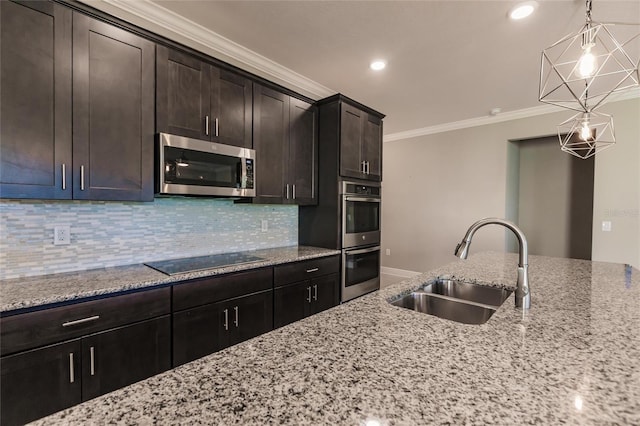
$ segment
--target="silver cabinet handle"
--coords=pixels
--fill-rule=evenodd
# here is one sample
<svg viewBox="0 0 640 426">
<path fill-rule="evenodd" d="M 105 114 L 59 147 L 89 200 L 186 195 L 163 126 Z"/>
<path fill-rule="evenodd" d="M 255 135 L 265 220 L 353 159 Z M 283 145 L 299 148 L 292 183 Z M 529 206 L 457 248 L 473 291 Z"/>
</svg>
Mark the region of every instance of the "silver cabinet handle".
<svg viewBox="0 0 640 426">
<path fill-rule="evenodd" d="M 239 325 L 238 311 L 239 312 L 237 305 L 235 308 L 234 306 L 235 315 L 235 319 L 234 323 L 237 328 Z"/>
<path fill-rule="evenodd" d="M 90 348 L 90 375 L 93 376 L 95 375 L 95 353 L 94 348 L 92 345 Z"/>
<path fill-rule="evenodd" d="M 215 127 L 215 136 L 218 137 L 219 135 L 219 119 L 217 118 L 215 118 L 215 123 L 214 121 Z"/>
<path fill-rule="evenodd" d="M 73 326 L 92 321 L 94 321 L 100 318 L 100 317 L 96 315 L 96 316 L 89 317 L 72 321 L 69 321 L 62 324 L 63 327 Z"/>
<path fill-rule="evenodd" d="M 295 201 L 296 197 L 296 185 L 294 184 L 293 183 L 292 188 L 293 188 L 292 193 L 293 195 L 292 197 Z"/>
<path fill-rule="evenodd" d="M 70 379 L 70 383 L 74 383 L 75 379 L 74 364 L 74 357 L 73 353 L 70 353 L 69 356 L 69 363 Z"/>
<path fill-rule="evenodd" d="M 366 163 L 366 173 L 369 174 L 370 174 L 370 164 L 368 160 Z"/>
<path fill-rule="evenodd" d="M 225 309 L 224 312 L 224 326 L 225 330 L 228 330 L 228 309 Z"/>
<path fill-rule="evenodd" d="M 205 117 L 205 135 L 209 136 L 209 130 L 210 126 L 209 117 L 207 114 Z"/>
<path fill-rule="evenodd" d="M 315 272 L 319 270 L 319 268 L 314 268 L 306 270 L 307 273 L 310 273 Z"/>
<path fill-rule="evenodd" d="M 83 192 L 85 189 L 85 176 L 84 165 L 81 165 L 80 168 L 80 188 Z"/>
<path fill-rule="evenodd" d="M 288 184 L 286 184 L 286 199 L 289 199 L 290 197 L 290 185 Z"/>
<path fill-rule="evenodd" d="M 61 171 L 62 173 L 62 190 L 66 190 L 66 164 L 64 163 L 62 163 Z"/>
<path fill-rule="evenodd" d="M 317 300 L 318 296 L 318 290 L 317 285 L 313 285 L 314 292 L 313 299 L 313 300 Z"/>
<path fill-rule="evenodd" d="M 307 286 L 308 293 L 307 302 L 311 303 L 311 286 L 309 286 L 308 288 Z"/>
</svg>

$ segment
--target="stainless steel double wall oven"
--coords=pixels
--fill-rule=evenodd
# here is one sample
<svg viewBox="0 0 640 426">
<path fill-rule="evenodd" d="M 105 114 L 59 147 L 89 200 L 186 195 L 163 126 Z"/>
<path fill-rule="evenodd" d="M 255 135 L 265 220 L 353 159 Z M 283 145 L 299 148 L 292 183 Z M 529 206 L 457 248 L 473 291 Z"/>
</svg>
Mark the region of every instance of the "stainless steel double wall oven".
<svg viewBox="0 0 640 426">
<path fill-rule="evenodd" d="M 341 184 L 342 240 L 342 272 L 341 301 L 346 301 L 380 288 L 380 240 L 381 188 L 379 183 L 369 183 L 363 184 L 344 180 Z"/>
</svg>

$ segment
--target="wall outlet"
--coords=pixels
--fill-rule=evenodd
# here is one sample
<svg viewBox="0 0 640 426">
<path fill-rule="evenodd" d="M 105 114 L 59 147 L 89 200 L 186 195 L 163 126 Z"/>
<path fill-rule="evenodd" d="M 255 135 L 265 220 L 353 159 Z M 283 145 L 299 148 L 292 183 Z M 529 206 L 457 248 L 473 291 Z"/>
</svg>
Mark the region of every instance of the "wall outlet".
<svg viewBox="0 0 640 426">
<path fill-rule="evenodd" d="M 261 231 L 263 232 L 267 232 L 268 230 L 268 221 L 266 220 L 261 220 Z"/>
<path fill-rule="evenodd" d="M 611 221 L 603 221 L 602 224 L 602 231 L 609 232 L 612 230 L 612 225 Z"/>
<path fill-rule="evenodd" d="M 387 256 L 390 256 L 391 255 L 391 251 L 388 247 L 385 252 Z"/>
<path fill-rule="evenodd" d="M 55 226 L 54 229 L 54 242 L 53 240 L 54 245 L 70 245 L 70 226 Z"/>
</svg>

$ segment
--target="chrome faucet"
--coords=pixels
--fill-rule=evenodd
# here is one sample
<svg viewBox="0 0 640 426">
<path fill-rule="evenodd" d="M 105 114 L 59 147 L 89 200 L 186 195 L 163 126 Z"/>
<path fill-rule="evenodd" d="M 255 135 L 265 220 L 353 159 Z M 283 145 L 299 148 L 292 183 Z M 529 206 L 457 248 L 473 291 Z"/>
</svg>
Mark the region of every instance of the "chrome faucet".
<svg viewBox="0 0 640 426">
<path fill-rule="evenodd" d="M 519 261 L 517 273 L 517 286 L 515 294 L 515 308 L 530 309 L 530 292 L 528 276 L 528 244 L 525 236 L 521 229 L 511 222 L 500 218 L 486 218 L 478 221 L 471 225 L 467 231 L 463 239 L 456 247 L 454 254 L 461 259 L 466 259 L 473 236 L 478 229 L 489 224 L 496 224 L 504 226 L 514 232 L 518 240 L 519 246 Z"/>
</svg>

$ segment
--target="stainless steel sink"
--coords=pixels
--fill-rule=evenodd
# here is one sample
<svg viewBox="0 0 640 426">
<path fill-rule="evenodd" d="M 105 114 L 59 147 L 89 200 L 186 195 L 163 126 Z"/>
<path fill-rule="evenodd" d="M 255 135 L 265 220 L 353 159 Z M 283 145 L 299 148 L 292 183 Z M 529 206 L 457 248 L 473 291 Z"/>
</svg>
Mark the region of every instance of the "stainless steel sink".
<svg viewBox="0 0 640 426">
<path fill-rule="evenodd" d="M 506 300 L 512 292 L 501 288 L 483 286 L 449 279 L 439 279 L 434 282 L 426 285 L 421 289 L 427 293 L 449 297 L 498 307 Z"/>
<path fill-rule="evenodd" d="M 447 279 L 438 279 L 407 295 L 398 298 L 390 302 L 392 305 L 466 324 L 484 324 L 510 295 L 512 291 L 498 288 L 488 287 Z"/>
</svg>

